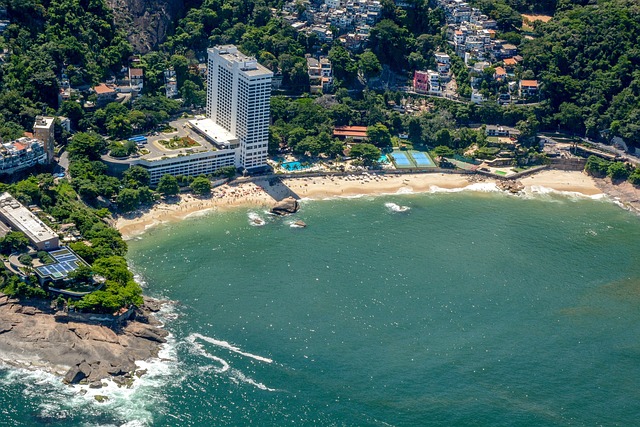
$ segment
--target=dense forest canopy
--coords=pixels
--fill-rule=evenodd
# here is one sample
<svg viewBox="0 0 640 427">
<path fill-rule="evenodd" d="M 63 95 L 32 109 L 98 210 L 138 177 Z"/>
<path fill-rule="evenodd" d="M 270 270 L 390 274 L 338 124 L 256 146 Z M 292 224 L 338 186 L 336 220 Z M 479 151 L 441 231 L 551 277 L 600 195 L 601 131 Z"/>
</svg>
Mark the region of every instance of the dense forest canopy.
<svg viewBox="0 0 640 427">
<path fill-rule="evenodd" d="M 103 0 L 5 0 L 4 4 L 10 21 L 2 36 L 1 47 L 10 53 L 0 70 L 0 137 L 16 137 L 12 129 L 31 129 L 35 115 L 44 111 L 52 112 L 58 109 L 59 78 L 65 72 L 73 86 L 95 84 L 119 69 L 131 53 L 131 48 L 123 32 L 116 27 L 110 10 Z"/>
<path fill-rule="evenodd" d="M 636 145 L 640 145 L 640 44 L 640 4 L 632 0 L 610 0 L 584 6 L 577 6 L 560 12 L 550 21 L 536 26 L 536 39 L 523 43 L 522 50 L 526 65 L 541 77 L 544 92 L 550 103 L 551 111 L 557 114 L 562 126 L 577 133 L 596 138 L 599 131 L 608 130 L 615 135 L 621 136 Z"/>
</svg>

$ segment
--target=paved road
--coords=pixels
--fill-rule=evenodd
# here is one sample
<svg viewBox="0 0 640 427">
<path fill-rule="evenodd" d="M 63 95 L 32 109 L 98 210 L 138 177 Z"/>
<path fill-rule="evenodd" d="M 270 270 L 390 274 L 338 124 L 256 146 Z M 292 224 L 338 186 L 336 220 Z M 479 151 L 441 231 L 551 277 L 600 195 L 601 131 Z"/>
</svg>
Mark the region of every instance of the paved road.
<svg viewBox="0 0 640 427">
<path fill-rule="evenodd" d="M 68 156 L 68 152 L 69 151 L 65 150 L 64 151 L 60 156 L 58 161 L 58 165 L 54 170 L 55 173 L 60 173 L 64 172 L 68 177 L 69 160 Z"/>
</svg>

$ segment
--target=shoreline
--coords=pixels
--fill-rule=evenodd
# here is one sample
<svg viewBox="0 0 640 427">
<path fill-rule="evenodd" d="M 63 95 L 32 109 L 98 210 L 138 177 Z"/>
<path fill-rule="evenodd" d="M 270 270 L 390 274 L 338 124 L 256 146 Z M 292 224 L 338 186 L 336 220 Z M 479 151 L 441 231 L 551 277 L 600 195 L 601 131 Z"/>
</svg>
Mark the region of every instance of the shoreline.
<svg viewBox="0 0 640 427">
<path fill-rule="evenodd" d="M 157 225 L 174 222 L 213 211 L 224 211 L 241 208 L 264 208 L 269 209 L 278 201 L 290 196 L 299 199 L 308 199 L 319 200 L 339 197 L 373 196 L 415 193 L 427 193 L 442 190 L 462 190 L 471 186 L 487 184 L 497 185 L 499 180 L 475 174 L 435 173 L 425 173 L 390 175 L 366 173 L 358 175 L 335 176 L 331 175 L 310 177 L 305 176 L 280 178 L 276 177 L 257 178 L 250 181 L 235 181 L 213 189 L 211 197 L 201 199 L 188 194 L 181 195 L 171 200 L 158 203 L 147 210 L 117 217 L 114 225 L 122 234 L 125 239 L 130 239 Z M 596 179 L 587 175 L 581 171 L 566 171 L 546 169 L 518 180 L 524 187 L 525 191 L 534 192 L 543 192 L 548 189 L 558 192 L 576 193 L 589 197 L 605 195 L 624 208 L 640 213 L 640 191 L 627 183 L 615 185 L 604 179 Z"/>
</svg>

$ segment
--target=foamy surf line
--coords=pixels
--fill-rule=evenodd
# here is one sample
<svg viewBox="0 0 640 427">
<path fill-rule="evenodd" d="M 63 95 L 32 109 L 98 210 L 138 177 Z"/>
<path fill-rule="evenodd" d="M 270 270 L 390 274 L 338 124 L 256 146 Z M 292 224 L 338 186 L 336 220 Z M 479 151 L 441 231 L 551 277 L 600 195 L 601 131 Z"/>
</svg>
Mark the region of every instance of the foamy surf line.
<svg viewBox="0 0 640 427">
<path fill-rule="evenodd" d="M 273 360 L 265 357 L 242 351 L 240 348 L 233 345 L 225 341 L 217 340 L 213 338 L 209 337 L 197 333 L 193 333 L 189 338 L 192 343 L 194 339 L 199 339 L 219 347 L 224 348 L 233 352 L 249 358 L 267 363 L 273 363 Z"/>
<path fill-rule="evenodd" d="M 557 190 L 552 188 L 539 185 L 533 185 L 525 188 L 525 194 L 544 195 L 553 194 L 567 197 L 580 198 L 586 198 L 594 200 L 607 200 L 608 196 L 604 193 L 600 193 L 591 195 L 585 194 L 578 191 L 569 191 Z"/>
</svg>

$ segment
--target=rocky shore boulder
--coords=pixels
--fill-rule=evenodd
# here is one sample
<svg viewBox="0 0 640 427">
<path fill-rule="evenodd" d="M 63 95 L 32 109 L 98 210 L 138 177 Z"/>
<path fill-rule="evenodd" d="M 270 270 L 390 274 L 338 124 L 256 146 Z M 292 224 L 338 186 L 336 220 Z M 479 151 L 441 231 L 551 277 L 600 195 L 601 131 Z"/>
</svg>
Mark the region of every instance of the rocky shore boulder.
<svg viewBox="0 0 640 427">
<path fill-rule="evenodd" d="M 276 205 L 271 209 L 272 213 L 279 215 L 286 215 L 294 213 L 298 211 L 300 207 L 296 199 L 292 197 L 288 197 L 276 203 Z"/>
<path fill-rule="evenodd" d="M 513 194 L 519 193 L 520 191 L 524 190 L 524 185 L 519 181 L 503 180 L 501 180 L 497 182 L 497 186 L 500 190 L 509 192 Z"/>
<path fill-rule="evenodd" d="M 133 372 L 137 369 L 135 362 L 139 360 L 147 360 L 157 357 L 162 343 L 166 342 L 167 333 L 153 317 L 149 311 L 142 309 L 138 320 L 129 320 L 121 324 L 72 321 L 68 319 L 61 321 L 55 315 L 55 310 L 50 308 L 50 302 L 39 304 L 23 305 L 17 300 L 7 298 L 0 293 L 0 361 L 15 366 L 30 368 L 34 366 L 46 369 L 61 376 L 66 383 L 71 384 L 81 383 L 98 385 L 99 381 L 105 378 L 128 378 L 122 383 L 129 383 Z M 142 323 L 139 319 L 151 319 L 150 323 Z M 151 300 L 154 309 L 160 307 Z"/>
</svg>

